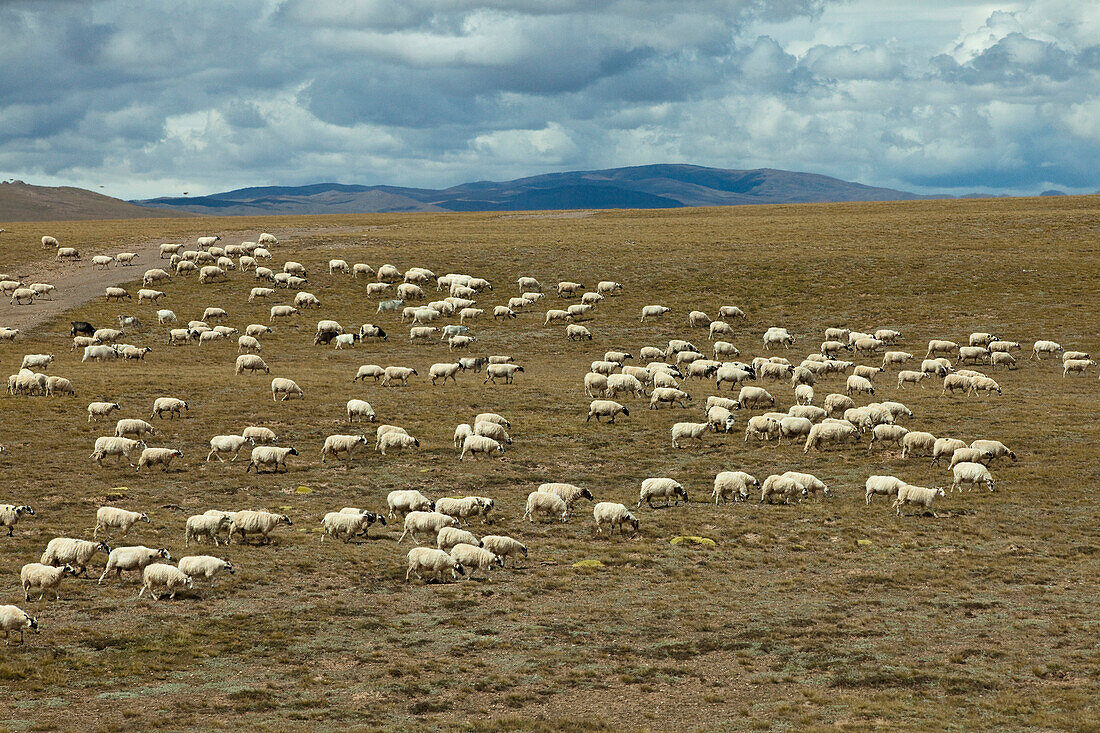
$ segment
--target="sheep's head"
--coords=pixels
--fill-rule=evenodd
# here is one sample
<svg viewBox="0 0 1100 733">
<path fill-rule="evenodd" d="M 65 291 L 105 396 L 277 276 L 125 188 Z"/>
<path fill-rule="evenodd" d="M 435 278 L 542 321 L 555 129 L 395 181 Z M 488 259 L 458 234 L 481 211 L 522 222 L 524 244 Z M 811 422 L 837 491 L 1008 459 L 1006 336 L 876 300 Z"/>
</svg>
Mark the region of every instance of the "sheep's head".
<svg viewBox="0 0 1100 733">
<path fill-rule="evenodd" d="M 139 518 L 139 522 L 140 521 L 147 523 L 150 523 L 150 519 L 146 513 L 142 513 Z"/>
<path fill-rule="evenodd" d="M 169 561 L 173 560 L 172 559 L 169 550 L 162 548 L 155 551 L 155 555 Z"/>
<path fill-rule="evenodd" d="M 102 551 L 109 554 L 113 550 L 106 542 L 100 541 L 96 546 L 96 551 Z"/>
<path fill-rule="evenodd" d="M 62 567 L 61 575 L 63 577 L 67 575 L 71 575 L 76 576 L 76 571 L 71 564 L 67 564 Z"/>
<path fill-rule="evenodd" d="M 223 560 L 224 564 L 224 568 L 231 574 L 235 574 L 235 569 L 231 562 L 227 560 Z"/>
<path fill-rule="evenodd" d="M 502 568 L 504 567 L 505 557 L 498 555 L 494 555 L 494 560 L 493 558 L 492 564 Z"/>
<path fill-rule="evenodd" d="M 292 455 L 296 456 L 300 454 L 298 452 L 294 447 L 290 447 L 287 451 L 287 455 Z"/>
<path fill-rule="evenodd" d="M 23 514 L 34 516 L 35 514 L 34 510 L 29 506 L 25 505 L 16 508 L 16 515 L 19 516 Z"/>
<path fill-rule="evenodd" d="M 284 514 L 285 515 L 280 515 L 279 519 L 279 523 L 284 524 L 288 526 L 292 526 L 292 521 L 288 516 Z"/>
<path fill-rule="evenodd" d="M 458 576 L 465 576 L 466 574 L 464 567 L 461 563 L 455 562 L 455 563 L 452 569 L 452 575 L 456 580 Z"/>
<path fill-rule="evenodd" d="M 581 491 L 581 497 L 582 497 L 591 501 L 594 501 L 594 497 L 591 491 L 584 487 Z"/>
</svg>

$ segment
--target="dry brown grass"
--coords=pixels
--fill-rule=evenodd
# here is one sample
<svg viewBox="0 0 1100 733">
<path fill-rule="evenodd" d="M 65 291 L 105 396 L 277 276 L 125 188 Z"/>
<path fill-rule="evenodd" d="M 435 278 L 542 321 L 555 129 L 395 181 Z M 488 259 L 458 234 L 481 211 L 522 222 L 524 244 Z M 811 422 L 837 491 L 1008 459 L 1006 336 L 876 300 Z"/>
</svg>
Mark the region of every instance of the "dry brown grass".
<svg viewBox="0 0 1100 733">
<path fill-rule="evenodd" d="M 651 412 L 631 398 L 631 415 L 612 426 L 586 424 L 581 375 L 607 349 L 707 337 L 686 327 L 686 311 L 740 303 L 750 315 L 734 342 L 751 358 L 767 326 L 788 326 L 800 356 L 816 347 L 826 326 L 896 327 L 906 335 L 901 348 L 922 354 L 927 339 L 990 329 L 1022 342 L 1045 338 L 1098 353 L 1098 199 L 1087 197 L 1032 200 L 854 204 L 598 214 L 574 219 L 516 219 L 480 214 L 52 224 L 3 244 L 7 262 L 31 263 L 42 232 L 92 250 L 117 251 L 122 243 L 220 232 L 229 243 L 260 231 L 302 232 L 276 248 L 276 261 L 302 260 L 324 308 L 276 328 L 263 347 L 273 374 L 297 379 L 307 399 L 272 405 L 266 376 L 232 376 L 235 344 L 168 349 L 150 306 L 87 303 L 15 343 L 0 343 L 0 361 L 15 372 L 24 353 L 53 352 L 59 357 L 47 372 L 73 379 L 79 399 L 4 398 L 0 409 L 4 500 L 32 504 L 38 512 L 2 541 L 0 598 L 38 614 L 44 631 L 0 658 L 6 724 L 10 729 L 309 728 L 520 730 L 699 729 L 1098 729 L 1097 581 L 1100 381 L 1062 377 L 1059 364 L 1022 361 L 1020 370 L 995 375 L 1006 392 L 1000 399 L 941 398 L 937 385 L 898 392 L 884 374 L 879 396 L 908 403 L 919 427 L 940 435 L 1002 439 L 1019 453 L 1019 464 L 994 466 L 999 492 L 954 494 L 940 501 L 941 518 L 895 517 L 883 500 L 864 506 L 862 483 L 869 473 L 894 473 L 922 486 L 947 484 L 947 470 L 860 448 L 813 454 L 711 434 L 701 446 L 673 451 L 667 429 L 677 419 L 701 420 L 699 409 Z M 426 367 L 449 358 L 445 345 L 411 346 L 395 317 L 378 317 L 357 283 L 323 274 L 323 263 L 333 258 L 483 274 L 497 285 L 483 302 L 505 303 L 518 277 L 622 281 L 627 291 L 597 308 L 591 343 L 567 343 L 559 326 L 542 328 L 543 306 L 512 323 L 478 323 L 479 353 L 511 353 L 528 369 L 510 386 L 483 386 L 477 375 L 460 375 L 458 387 L 430 388 Z M 65 581 L 62 603 L 22 603 L 17 571 L 57 535 L 90 536 L 96 507 L 108 501 L 152 513 L 128 539 L 182 553 L 183 513 L 169 508 L 283 508 L 296 522 L 267 547 L 198 548 L 230 557 L 240 569 L 235 578 L 176 602 L 135 601 L 137 582 Z M 497 497 L 501 518 L 491 529 L 521 537 L 533 550 L 525 568 L 495 572 L 491 581 L 406 586 L 399 527 L 374 528 L 365 544 L 318 544 L 319 517 L 346 504 L 379 508 L 394 487 L 416 487 L 434 496 L 476 493 Z M 567 480 L 591 487 L 599 500 L 634 502 L 641 479 L 671 475 L 690 488 L 688 508 L 643 510 L 637 538 L 596 539 L 588 505 L 567 525 L 520 523 L 523 499 L 542 480 Z M 153 398 L 167 393 L 192 402 L 183 420 L 160 422 L 151 444 L 181 447 L 186 458 L 165 476 L 90 465 L 91 444 L 114 423 L 86 424 L 85 404 L 100 397 L 120 400 L 123 417 L 148 417 Z M 382 422 L 401 424 L 422 440 L 422 451 L 390 457 L 362 454 L 354 468 L 322 467 L 318 453 L 325 435 L 348 431 L 343 404 L 355 395 L 370 400 Z M 812 471 L 833 486 L 837 498 L 793 507 L 706 503 L 715 472 L 735 467 L 763 476 L 789 469 Z M 287 475 L 245 475 L 244 464 L 203 464 L 210 436 L 267 424 L 302 452 Z M 138 313 L 148 328 L 130 342 L 155 348 L 144 363 L 85 365 L 67 351 L 69 319 L 105 324 L 121 312 Z M 186 321 L 210 305 L 225 306 L 237 328 L 266 320 L 269 305 L 294 297 L 283 291 L 269 303 L 247 304 L 251 278 L 235 274 L 230 283 L 207 286 L 175 280 L 164 303 Z M 488 409 L 511 417 L 516 444 L 502 462 L 458 463 L 450 442 L 454 426 Z M 384 325 L 392 338 L 344 351 L 312 346 L 312 326 L 319 317 Z M 422 374 L 405 390 L 350 383 L 360 363 L 411 364 Z M 676 309 L 666 321 L 640 325 L 637 311 L 651 301 Z M 711 537 L 714 548 L 668 544 L 681 533 Z M 833 376 L 817 386 L 818 400 L 844 383 Z M 688 388 L 701 403 L 714 385 L 695 382 Z M 584 558 L 603 561 L 600 570 L 574 570 Z M 791 388 L 766 385 L 788 407 Z"/>
</svg>

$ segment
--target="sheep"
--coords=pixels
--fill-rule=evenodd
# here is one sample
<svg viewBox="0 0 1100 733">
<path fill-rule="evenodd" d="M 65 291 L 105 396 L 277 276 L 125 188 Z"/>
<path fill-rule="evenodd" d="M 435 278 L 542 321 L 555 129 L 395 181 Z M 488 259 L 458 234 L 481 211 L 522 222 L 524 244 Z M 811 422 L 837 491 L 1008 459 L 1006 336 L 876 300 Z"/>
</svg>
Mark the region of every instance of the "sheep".
<svg viewBox="0 0 1100 733">
<path fill-rule="evenodd" d="M 413 511 L 407 512 L 404 518 L 404 531 L 398 541 L 399 545 L 407 535 L 412 539 L 415 544 L 419 545 L 418 535 L 428 535 L 435 538 L 442 527 L 458 527 L 459 520 L 451 516 L 434 511 Z"/>
<path fill-rule="evenodd" d="M 408 552 L 408 569 L 406 573 L 406 582 L 409 582 L 411 574 L 415 574 L 418 579 L 422 579 L 421 571 L 429 573 L 431 578 L 437 576 L 443 583 L 443 572 L 447 570 L 451 571 L 453 579 L 457 579 L 459 575 L 465 575 L 465 569 L 461 563 L 442 550 L 432 548 L 416 547 Z"/>
<path fill-rule="evenodd" d="M 266 374 L 270 374 L 270 370 L 267 364 L 260 356 L 253 354 L 243 354 L 237 357 L 235 364 L 235 375 L 242 375 L 246 370 L 254 374 L 257 371 L 261 370 Z"/>
<path fill-rule="evenodd" d="M 453 517 L 459 520 L 459 524 L 468 524 L 463 520 L 482 514 L 483 500 L 478 497 L 467 496 L 462 498 L 440 498 L 435 503 L 435 512 Z"/>
<path fill-rule="evenodd" d="M 453 546 L 449 554 L 465 568 L 469 568 L 471 578 L 475 569 L 483 569 L 488 579 L 488 573 L 492 566 L 504 567 L 504 559 L 492 552 L 473 544 L 462 542 Z"/>
<path fill-rule="evenodd" d="M 979 463 L 988 466 L 993 459 L 992 452 L 978 448 L 962 447 L 954 450 L 948 467 L 953 470 L 956 465 L 964 462 Z"/>
<path fill-rule="evenodd" d="M 39 561 L 44 565 L 63 565 L 68 564 L 79 570 L 83 576 L 87 576 L 87 565 L 99 550 L 110 554 L 111 548 L 104 542 L 96 542 L 70 538 L 58 538 L 51 539 Z"/>
<path fill-rule="evenodd" d="M 411 512 L 429 512 L 434 511 L 435 503 L 416 490 L 393 490 L 387 496 L 387 505 L 390 518 L 401 518 Z"/>
<path fill-rule="evenodd" d="M 714 482 L 713 497 L 717 506 L 722 500 L 731 498 L 735 501 L 744 501 L 749 495 L 749 488 L 760 488 L 760 482 L 750 474 L 739 471 L 726 471 L 716 474 Z"/>
<path fill-rule="evenodd" d="M 269 534 L 277 527 L 281 525 L 292 526 L 292 522 L 286 514 L 276 514 L 264 511 L 245 510 L 234 513 L 232 517 L 227 544 L 231 543 L 235 534 L 240 533 L 240 544 L 247 544 L 247 537 L 248 533 L 260 535 L 260 544 L 266 544 L 270 542 Z"/>
<path fill-rule="evenodd" d="M 659 318 L 671 312 L 671 308 L 660 305 L 647 305 L 642 308 L 640 322 L 645 322 L 647 318 Z"/>
<path fill-rule="evenodd" d="M 755 370 L 735 364 L 724 364 L 715 371 L 716 389 L 720 390 L 723 383 L 730 382 L 730 392 L 744 381 L 756 379 L 756 374 Z"/>
<path fill-rule="evenodd" d="M 551 482 L 541 484 L 536 491 L 556 496 L 565 502 L 566 506 L 572 511 L 574 504 L 582 498 L 590 501 L 594 501 L 594 497 L 592 493 L 589 489 L 576 486 L 568 483 Z"/>
<path fill-rule="evenodd" d="M 728 433 L 732 431 L 735 423 L 735 419 L 729 408 L 718 405 L 714 405 L 706 410 L 707 422 L 713 431 Z"/>
<path fill-rule="evenodd" d="M 847 377 L 845 391 L 846 395 L 865 393 L 873 396 L 876 390 L 870 380 L 865 377 L 853 374 Z"/>
<path fill-rule="evenodd" d="M 767 330 L 763 337 L 763 344 L 766 350 L 770 350 L 771 346 L 780 344 L 789 349 L 794 343 L 794 339 L 785 328 L 773 327 Z"/>
<path fill-rule="evenodd" d="M 860 338 L 851 343 L 852 350 L 859 353 L 872 353 L 881 351 L 885 348 L 886 342 L 875 338 Z"/>
<path fill-rule="evenodd" d="M 241 437 L 252 441 L 253 445 L 278 445 L 278 439 L 275 433 L 270 429 L 265 427 L 249 426 L 242 431 Z"/>
<path fill-rule="evenodd" d="M 198 267 L 194 262 L 187 260 L 181 260 L 175 264 L 175 271 L 177 275 L 187 275 L 198 271 Z"/>
<path fill-rule="evenodd" d="M 151 353 L 152 349 L 148 347 L 139 348 L 131 345 L 126 345 L 121 348 L 121 354 L 123 358 L 131 360 L 143 360 L 147 353 Z"/>
<path fill-rule="evenodd" d="M 761 503 L 773 504 L 775 500 L 781 499 L 783 504 L 789 504 L 793 498 L 800 502 L 808 493 L 806 487 L 797 479 L 791 476 L 774 474 L 768 476 L 763 483 L 761 489 Z"/>
<path fill-rule="evenodd" d="M 893 506 L 898 516 L 902 516 L 902 506 L 909 505 L 922 507 L 925 512 L 931 511 L 933 517 L 939 517 L 931 507 L 936 497 L 945 496 L 944 488 L 930 488 L 914 486 L 909 484 L 902 484 L 897 491 L 897 497 L 894 502 Z"/>
<path fill-rule="evenodd" d="M 135 436 L 138 440 L 143 439 L 147 435 L 156 435 L 156 431 L 152 425 L 144 420 L 138 419 L 121 419 L 116 422 L 115 437 L 124 437 Z"/>
<path fill-rule="evenodd" d="M 639 508 L 644 500 L 650 508 L 654 508 L 652 501 L 656 498 L 663 498 L 665 502 L 665 507 L 680 503 L 681 498 L 685 504 L 689 501 L 687 493 L 681 484 L 670 478 L 648 478 L 642 481 L 639 496 L 639 500 L 635 506 Z"/>
<path fill-rule="evenodd" d="M 795 417 L 800 417 L 808 419 L 813 423 L 821 422 L 827 415 L 826 411 L 822 408 L 811 405 L 793 405 L 788 410 L 788 415 Z"/>
<path fill-rule="evenodd" d="M 76 576 L 76 570 L 70 564 L 64 564 L 56 567 L 39 563 L 29 563 L 22 566 L 20 574 L 20 583 L 25 596 L 25 600 L 30 601 L 30 592 L 35 591 L 39 592 L 38 600 L 41 601 L 47 591 L 53 590 L 55 594 L 55 601 L 60 601 L 59 587 L 62 579 L 67 576 Z"/>
<path fill-rule="evenodd" d="M 1087 376 L 1087 370 L 1091 367 L 1096 366 L 1096 362 L 1091 359 L 1086 358 L 1082 359 L 1069 359 L 1063 360 L 1063 379 L 1071 373 L 1078 373 Z"/>
<path fill-rule="evenodd" d="M 204 578 L 208 580 L 210 589 L 214 587 L 214 576 L 223 571 L 228 571 L 231 575 L 235 574 L 235 569 L 230 561 L 212 556 L 206 555 L 181 557 L 177 563 L 178 570 L 192 579 L 199 578 Z"/>
<path fill-rule="evenodd" d="M 182 590 L 189 590 L 193 588 L 193 582 L 191 577 L 176 567 L 162 563 L 153 563 L 146 566 L 143 570 L 143 586 L 138 594 L 139 599 L 148 590 L 155 601 L 167 593 L 170 599 L 175 599 L 176 593 Z M 161 596 L 157 595 L 157 590 L 161 591 Z"/>
<path fill-rule="evenodd" d="M 119 404 L 114 402 L 93 402 L 88 405 L 87 411 L 88 413 L 88 422 L 97 421 L 101 417 L 107 416 L 110 412 L 121 409 Z"/>
<path fill-rule="evenodd" d="M 418 372 L 414 368 L 394 366 L 387 366 L 384 370 L 381 382 L 381 386 L 389 386 L 391 383 L 398 382 L 403 386 L 407 386 L 408 380 L 411 376 L 418 376 Z"/>
<path fill-rule="evenodd" d="M 872 438 L 868 447 L 868 452 L 871 452 L 876 443 L 880 445 L 893 443 L 900 447 L 902 441 L 909 431 L 907 428 L 891 424 L 878 424 L 872 430 Z"/>
<path fill-rule="evenodd" d="M 995 368 L 998 366 L 1004 366 L 1011 370 L 1016 368 L 1017 361 L 1012 355 L 1007 352 L 992 352 L 990 356 L 990 362 L 992 367 Z"/>
<path fill-rule="evenodd" d="M 334 341 L 334 349 L 353 348 L 355 343 L 359 340 L 359 335 L 355 333 L 336 334 Z"/>
<path fill-rule="evenodd" d="M 10 303 L 14 305 L 21 304 L 32 304 L 36 296 L 34 291 L 29 288 L 16 288 L 11 294 L 11 298 Z"/>
<path fill-rule="evenodd" d="M 59 241 L 55 238 L 51 236 L 43 236 L 41 239 L 42 247 L 47 248 L 51 247 L 56 248 L 60 247 Z"/>
<path fill-rule="evenodd" d="M 97 465 L 102 467 L 104 458 L 108 456 L 117 456 L 119 464 L 124 457 L 132 468 L 136 466 L 130 460 L 134 451 L 145 448 L 145 442 L 117 437 L 103 437 L 97 438 L 93 451 L 90 457 Z"/>
<path fill-rule="evenodd" d="M 986 451 L 990 453 L 994 459 L 999 458 L 1006 457 L 1010 458 L 1013 463 L 1017 462 L 1017 458 L 1016 454 L 1000 441 L 988 440 L 976 440 L 971 443 L 970 447 Z"/>
<path fill-rule="evenodd" d="M 666 403 L 670 405 L 677 404 L 685 408 L 687 407 L 687 402 L 692 400 L 692 397 L 686 392 L 679 389 L 668 387 L 660 387 L 653 390 L 650 397 L 649 409 L 654 410 L 659 409 L 659 404 Z"/>
<path fill-rule="evenodd" d="M 448 341 L 448 346 L 449 350 L 462 349 L 468 348 L 472 344 L 477 341 L 476 337 L 464 335 L 457 335 L 449 337 Z M 432 329 L 433 332 L 438 329 Z"/>
<path fill-rule="evenodd" d="M 121 357 L 119 349 L 111 345 L 89 345 L 84 348 L 82 359 L 82 363 L 93 361 L 110 361 L 115 360 Z"/>
<path fill-rule="evenodd" d="M 99 531 L 111 528 L 116 528 L 121 530 L 120 536 L 125 536 L 134 525 L 139 522 L 151 523 L 147 514 L 109 506 L 99 507 L 96 516 L 96 523 L 93 533 L 93 540 L 97 537 Z"/>
<path fill-rule="evenodd" d="M 747 442 L 751 436 L 758 440 L 768 440 L 781 438 L 781 427 L 779 421 L 767 416 L 752 416 L 748 421 L 743 442 Z"/>
<path fill-rule="evenodd" d="M 503 455 L 505 451 L 503 444 L 496 440 L 487 436 L 479 435 L 474 434 L 466 437 L 463 442 L 459 460 L 463 460 L 468 453 L 476 459 L 481 455 L 491 456 L 493 453 Z"/>
<path fill-rule="evenodd" d="M 801 484 L 804 490 L 802 494 L 803 497 L 814 496 L 814 498 L 819 490 L 826 497 L 832 498 L 833 494 L 828 485 L 813 474 L 791 471 L 786 471 L 780 476 L 792 479 Z"/>
<path fill-rule="evenodd" d="M 197 339 L 201 334 L 197 330 L 178 328 L 176 329 L 170 329 L 168 341 L 169 345 L 191 343 Z"/>
<path fill-rule="evenodd" d="M 929 341 L 928 348 L 925 358 L 927 359 L 936 354 L 958 354 L 959 350 L 958 344 L 947 340 L 938 340 L 934 339 Z"/>
<path fill-rule="evenodd" d="M 910 431 L 902 437 L 901 442 L 902 447 L 901 458 L 904 459 L 912 455 L 921 455 L 923 456 L 932 455 L 935 449 L 936 438 L 931 433 L 919 431 Z"/>
<path fill-rule="evenodd" d="M 959 348 L 959 360 L 963 363 L 975 363 L 979 364 L 984 363 L 989 359 L 989 350 L 982 346 L 964 346 Z"/>
<path fill-rule="evenodd" d="M 19 634 L 18 644 L 24 644 L 24 630 L 29 629 L 35 633 L 39 633 L 39 625 L 37 619 L 13 605 L 0 605 L 0 630 L 3 630 L 6 646 L 11 644 L 9 637 L 10 633 L 16 630 Z"/>
<path fill-rule="evenodd" d="M 516 373 L 520 373 L 525 371 L 523 367 L 515 364 L 506 364 L 490 364 L 486 366 L 486 377 L 483 383 L 493 382 L 496 385 L 496 378 L 503 378 L 506 384 L 512 384 Z"/>
<path fill-rule="evenodd" d="M 137 469 L 140 473 L 141 468 L 159 465 L 163 467 L 163 471 L 167 473 L 172 460 L 177 457 L 182 457 L 182 451 L 177 449 L 163 448 L 145 448 L 140 457 Z"/>
<path fill-rule="evenodd" d="M 14 531 L 14 527 L 23 515 L 35 516 L 35 513 L 31 506 L 23 505 L 0 504 L 0 528 L 4 527 L 8 528 L 8 537 L 13 536 Z"/>
<path fill-rule="evenodd" d="M 98 580 L 98 584 L 102 584 L 112 570 L 116 572 L 116 578 L 121 576 L 122 571 L 141 571 L 147 566 L 158 559 L 172 560 L 169 551 L 163 548 L 155 549 L 140 545 L 115 548 L 110 551 L 104 571 Z"/>
<path fill-rule="evenodd" d="M 775 406 L 776 402 L 774 397 L 763 388 L 751 386 L 745 386 L 740 389 L 737 400 L 735 402 L 735 409 L 755 409 Z"/>
<path fill-rule="evenodd" d="M 54 376 L 48 376 L 46 386 L 46 395 L 51 396 L 61 394 L 67 394 L 76 397 L 75 388 L 70 380 L 62 377 Z"/>
<path fill-rule="evenodd" d="M 962 440 L 947 438 L 937 438 L 933 444 L 931 465 L 936 465 L 941 457 L 946 457 L 950 458 L 957 449 L 967 447 L 967 444 Z"/>
<path fill-rule="evenodd" d="M 848 421 L 838 421 L 830 422 L 826 421 L 812 426 L 802 452 L 807 454 L 811 447 L 821 451 L 827 443 L 841 443 L 849 441 L 856 443 L 860 443 L 860 431 Z"/>
<path fill-rule="evenodd" d="M 956 390 L 961 390 L 964 394 L 972 391 L 972 379 L 965 375 L 954 373 L 945 375 L 941 394 L 945 395 L 950 391 L 953 395 Z"/>
<path fill-rule="evenodd" d="M 293 396 L 299 399 L 304 399 L 304 392 L 292 379 L 276 377 L 271 381 L 271 390 L 273 398 L 273 402 L 278 401 L 285 401 Z M 283 395 L 281 400 L 277 399 L 279 394 Z M 242 355 L 241 359 L 249 355 Z"/>
<path fill-rule="evenodd" d="M 220 543 L 220 534 L 222 529 L 231 526 L 231 514 L 219 512 L 215 514 L 207 513 L 188 517 L 185 524 L 185 547 L 189 546 L 191 540 L 199 541 L 204 538 L 213 542 L 217 547 Z"/>
<path fill-rule="evenodd" d="M 634 535 L 638 532 L 640 522 L 629 510 L 624 504 L 610 502 L 601 502 L 594 505 L 593 514 L 597 534 L 602 534 L 604 526 L 608 527 L 609 533 L 619 528 L 620 534 L 624 532 L 627 524 L 631 525 Z"/>
<path fill-rule="evenodd" d="M 370 338 L 377 338 L 384 341 L 388 340 L 387 332 L 381 328 L 372 324 L 366 323 L 368 324 L 362 324 L 359 330 L 359 337 L 361 341 Z"/>
<path fill-rule="evenodd" d="M 79 251 L 75 248 L 69 247 L 59 247 L 56 251 L 56 255 L 55 259 L 58 261 L 65 259 L 72 259 L 77 260 L 81 259 Z"/>
<path fill-rule="evenodd" d="M 331 455 L 334 459 L 338 459 L 341 453 L 346 454 L 348 464 L 354 459 L 354 454 L 360 445 L 368 445 L 368 441 L 365 435 L 331 435 L 326 437 L 321 451 L 322 463 L 327 463 L 327 458 Z"/>
<path fill-rule="evenodd" d="M 348 544 L 354 537 L 366 535 L 368 529 L 379 517 L 373 513 L 348 508 L 348 511 L 330 512 L 324 515 L 321 523 L 323 530 L 321 540 L 322 544 L 327 536 L 339 540 L 343 535 L 343 541 Z"/>
<path fill-rule="evenodd" d="M 385 456 L 388 450 L 392 452 L 400 452 L 408 449 L 419 448 L 420 444 L 419 440 L 405 433 L 398 433 L 394 432 L 384 434 L 379 437 L 376 443 L 376 450 Z"/>
<path fill-rule="evenodd" d="M 996 381 L 986 376 L 971 377 L 971 394 L 977 394 L 978 392 L 995 393 L 998 395 L 1002 395 L 1002 390 Z"/>
<path fill-rule="evenodd" d="M 4 327 L 0 327 L 0 340 L 14 341 L 20 332 L 21 330 Z"/>
<path fill-rule="evenodd" d="M 292 306 L 284 305 L 271 306 L 270 313 L 269 323 L 273 323 L 276 318 L 287 318 L 299 314 L 300 310 Z"/>
<path fill-rule="evenodd" d="M 811 405 L 814 398 L 814 390 L 811 385 L 803 384 L 795 385 L 795 397 L 798 405 Z"/>
<path fill-rule="evenodd" d="M 374 422 L 376 418 L 375 412 L 370 404 L 364 400 L 356 399 L 347 401 L 346 408 L 349 423 L 354 422 L 356 417 L 361 424 L 364 417 L 370 422 Z"/>
<path fill-rule="evenodd" d="M 442 527 L 438 530 L 437 537 L 437 548 L 444 552 L 448 552 L 456 545 L 462 543 L 481 547 L 482 543 L 476 536 L 465 530 L 454 527 Z"/>
<path fill-rule="evenodd" d="M 258 475 L 263 467 L 273 466 L 272 473 L 277 473 L 281 465 L 285 473 L 289 471 L 285 461 L 289 455 L 298 456 L 299 454 L 294 447 L 287 447 L 265 446 L 261 445 L 252 448 L 249 464 L 246 468 L 246 473 L 254 469 Z"/>
<path fill-rule="evenodd" d="M 797 438 L 801 439 L 808 436 L 814 424 L 808 418 L 793 416 L 787 416 L 782 418 L 778 421 L 780 429 L 779 444 L 782 444 L 782 439 L 787 438 L 792 442 Z"/>
<path fill-rule="evenodd" d="M 487 421 L 475 421 L 473 434 L 481 436 L 489 437 L 503 444 L 511 445 L 513 442 L 505 427 L 497 422 Z"/>
<path fill-rule="evenodd" d="M 547 514 L 553 517 L 558 517 L 562 523 L 567 521 L 570 511 L 569 506 L 564 499 L 554 493 L 539 491 L 529 493 L 522 518 L 534 523 L 536 514 Z"/>
<path fill-rule="evenodd" d="M 565 333 L 568 341 L 574 341 L 585 340 L 592 341 L 592 334 L 585 326 L 573 324 L 566 325 Z"/>
<path fill-rule="evenodd" d="M 158 417 L 162 418 L 165 413 L 175 417 L 182 417 L 181 409 L 189 411 L 189 405 L 186 401 L 172 397 L 159 397 L 154 401 L 151 419 Z"/>
<path fill-rule="evenodd" d="M 33 369 L 44 368 L 54 361 L 54 355 L 50 354 L 30 354 L 23 357 L 21 369 Z"/>
<path fill-rule="evenodd" d="M 375 365 L 363 365 L 359 367 L 356 375 L 353 379 L 353 382 L 367 379 L 365 378 L 372 377 L 376 382 L 381 378 L 385 376 L 385 371 L 382 367 Z"/>
<path fill-rule="evenodd" d="M 238 353 L 242 352 L 258 354 L 262 351 L 262 346 L 258 339 L 254 337 L 246 335 L 241 335 L 238 339 Z"/>
<path fill-rule="evenodd" d="M 693 310 L 688 313 L 687 319 L 689 328 L 693 328 L 708 327 L 713 320 L 704 312 L 696 310 Z"/>
</svg>

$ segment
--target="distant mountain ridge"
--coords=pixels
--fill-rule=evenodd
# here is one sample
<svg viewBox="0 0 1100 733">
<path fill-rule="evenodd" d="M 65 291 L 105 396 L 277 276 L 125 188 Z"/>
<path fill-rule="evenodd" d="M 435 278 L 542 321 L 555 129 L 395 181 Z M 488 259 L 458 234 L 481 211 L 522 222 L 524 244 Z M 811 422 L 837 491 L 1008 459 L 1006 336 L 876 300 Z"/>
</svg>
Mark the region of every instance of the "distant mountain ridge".
<svg viewBox="0 0 1100 733">
<path fill-rule="evenodd" d="M 88 190 L 74 187 L 51 187 L 30 185 L 20 181 L 8 182 L 0 182 L 0 222 L 159 218 L 193 215 L 185 211 L 168 211 L 140 206 Z"/>
<path fill-rule="evenodd" d="M 475 181 L 440 190 L 379 185 L 320 183 L 302 186 L 259 186 L 196 197 L 161 198 L 133 201 L 137 205 L 156 209 L 216 215 L 257 215 L 343 213 L 501 211 L 636 208 L 644 209 L 713 206 L 859 201 L 885 201 L 936 198 L 891 189 L 874 187 L 821 175 L 772 169 L 732 170 L 682 164 L 659 164 L 599 170 L 553 173 L 501 182 Z"/>
</svg>

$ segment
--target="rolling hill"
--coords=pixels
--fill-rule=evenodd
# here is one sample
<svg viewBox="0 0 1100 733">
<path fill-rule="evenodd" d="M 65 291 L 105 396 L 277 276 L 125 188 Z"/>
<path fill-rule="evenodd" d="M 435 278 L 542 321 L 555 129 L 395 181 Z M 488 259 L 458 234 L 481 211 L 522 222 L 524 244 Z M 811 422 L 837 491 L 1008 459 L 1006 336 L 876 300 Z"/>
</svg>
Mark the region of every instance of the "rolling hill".
<svg viewBox="0 0 1100 733">
<path fill-rule="evenodd" d="M 909 200 L 927 197 L 892 189 L 878 188 L 815 174 L 770 169 L 730 170 L 690 165 L 650 165 L 601 170 L 554 173 L 502 182 L 478 181 L 439 190 L 376 185 L 371 186 L 324 183 L 295 187 L 251 187 L 200 197 L 150 199 L 132 202 L 156 209 L 220 215 L 244 215 L 459 211 L 503 211 L 632 208 L 648 209 L 711 206 L 857 201 Z"/>
<path fill-rule="evenodd" d="M 192 215 L 187 211 L 157 209 L 145 207 L 80 188 L 36 186 L 17 181 L 13 182 L 0 182 L 0 222 L 157 218 Z"/>
</svg>

